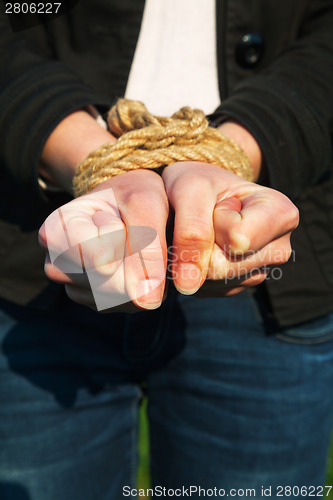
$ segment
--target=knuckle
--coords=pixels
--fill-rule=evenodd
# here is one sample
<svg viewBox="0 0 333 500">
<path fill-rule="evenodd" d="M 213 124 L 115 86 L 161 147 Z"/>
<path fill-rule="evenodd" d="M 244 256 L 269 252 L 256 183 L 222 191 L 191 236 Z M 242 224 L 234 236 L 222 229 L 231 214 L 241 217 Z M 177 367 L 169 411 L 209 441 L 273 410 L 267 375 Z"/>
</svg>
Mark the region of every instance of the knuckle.
<svg viewBox="0 0 333 500">
<path fill-rule="evenodd" d="M 156 192 L 156 190 L 151 189 L 151 186 L 146 184 L 147 185 L 141 186 L 132 186 L 132 188 L 125 190 L 124 191 L 124 198 L 126 201 L 126 203 L 136 203 L 143 200 L 147 199 L 149 200 L 153 199 L 157 197 Z"/>
<path fill-rule="evenodd" d="M 179 196 L 189 195 L 189 193 L 195 197 L 197 194 L 201 196 L 204 193 L 215 193 L 215 186 L 214 177 L 208 173 L 209 164 L 206 164 L 204 169 L 201 164 L 197 162 L 182 162 L 184 163 L 175 164 L 171 166 L 173 170 L 168 175 L 164 175 L 163 177 L 169 198 L 174 202 L 176 202 Z"/>
<path fill-rule="evenodd" d="M 299 211 L 297 207 L 293 204 L 289 198 L 281 194 L 282 196 L 280 207 L 280 211 L 281 217 L 284 222 L 284 227 L 285 225 L 286 230 L 291 231 L 295 229 L 298 225 L 299 221 Z"/>
<path fill-rule="evenodd" d="M 199 176 L 197 173 L 187 169 L 184 169 L 177 178 L 174 182 L 172 186 L 175 196 L 179 194 L 184 192 L 188 193 L 189 187 L 192 193 L 197 192 L 201 193 L 208 185 L 210 188 L 210 183 L 209 179 L 203 176 Z"/>
<path fill-rule="evenodd" d="M 144 252 L 147 254 L 152 254 L 161 255 L 162 251 L 165 247 L 165 240 L 161 240 L 155 229 L 150 227 L 138 228 L 141 230 L 135 230 L 130 227 L 128 231 L 128 237 L 126 243 L 127 247 L 126 254 L 136 254 L 140 252 Z"/>
<path fill-rule="evenodd" d="M 59 273 L 57 272 L 56 271 L 51 263 L 47 262 L 46 262 L 44 266 L 44 271 L 47 277 L 51 280 L 56 282 L 61 283 L 62 281 L 63 280 L 59 279 Z"/>
<path fill-rule="evenodd" d="M 162 252 L 160 248 L 152 247 L 147 247 L 143 250 L 142 250 L 140 259 L 142 258 L 145 264 L 153 263 L 165 267 L 166 265 Z M 136 258 L 139 259 L 139 257 Z"/>
<path fill-rule="evenodd" d="M 207 246 L 211 246 L 213 238 L 212 229 L 210 225 L 205 223 L 199 224 L 196 221 L 196 224 L 187 224 L 180 230 L 175 233 L 175 238 L 174 242 L 176 246 L 196 248 L 196 247 Z"/>
<path fill-rule="evenodd" d="M 129 191 L 124 194 L 123 205 L 125 205 L 127 211 L 136 211 L 138 214 L 143 213 L 161 213 L 161 208 L 166 213 L 168 204 L 167 199 L 165 192 L 161 193 L 160 191 L 152 190 L 147 187 Z"/>
<path fill-rule="evenodd" d="M 292 208 L 290 215 L 290 220 L 292 227 L 292 229 L 294 229 L 298 226 L 299 222 L 299 216 L 300 218 L 299 211 L 295 205 L 293 205 Z"/>
<path fill-rule="evenodd" d="M 138 276 L 142 276 L 143 272 L 146 275 L 153 276 L 162 280 L 165 278 L 167 263 L 167 256 L 163 254 L 162 249 L 157 247 L 153 244 L 143 249 L 139 252 L 133 253 L 127 256 L 124 261 L 125 265 L 125 269 L 133 275 Z"/>
<path fill-rule="evenodd" d="M 40 228 L 38 232 L 38 236 L 39 244 L 44 247 L 48 246 L 47 245 L 46 233 L 45 228 L 45 222 Z"/>
</svg>

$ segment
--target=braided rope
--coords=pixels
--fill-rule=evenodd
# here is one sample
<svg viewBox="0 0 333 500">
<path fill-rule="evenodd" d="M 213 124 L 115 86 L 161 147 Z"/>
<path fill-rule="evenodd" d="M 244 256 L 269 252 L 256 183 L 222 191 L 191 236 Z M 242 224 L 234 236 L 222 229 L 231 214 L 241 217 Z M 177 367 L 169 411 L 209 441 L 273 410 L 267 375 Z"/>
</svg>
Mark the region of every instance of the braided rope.
<svg viewBox="0 0 333 500">
<path fill-rule="evenodd" d="M 155 169 L 169 165 L 176 162 L 187 161 L 200 161 L 220 166 L 247 180 L 254 180 L 249 158 L 236 142 L 210 127 L 203 111 L 184 107 L 170 117 L 162 117 L 151 115 L 142 102 L 120 99 L 111 109 L 108 115 L 108 125 L 111 133 L 119 139 L 114 143 L 107 143 L 89 154 L 77 168 L 73 182 L 75 197 L 80 196 L 88 192 L 100 183 L 114 176 L 136 169 Z"/>
</svg>

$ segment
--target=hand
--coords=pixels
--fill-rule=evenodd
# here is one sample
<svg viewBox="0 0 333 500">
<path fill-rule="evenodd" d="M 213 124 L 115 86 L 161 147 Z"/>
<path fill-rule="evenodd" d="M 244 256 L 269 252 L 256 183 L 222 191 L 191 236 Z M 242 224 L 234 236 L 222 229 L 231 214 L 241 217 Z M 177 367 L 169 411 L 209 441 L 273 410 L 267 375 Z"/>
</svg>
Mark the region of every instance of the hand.
<svg viewBox="0 0 333 500">
<path fill-rule="evenodd" d="M 163 297 L 166 275 L 167 250 L 165 236 L 165 231 L 168 214 L 168 202 L 161 177 L 154 172 L 146 170 L 137 170 L 121 175 L 102 183 L 88 194 L 72 201 L 51 214 L 46 220 L 40 230 L 40 241 L 50 255 L 46 258 L 45 268 L 46 274 L 51 280 L 64 284 L 68 295 L 74 301 L 96 309 L 103 310 L 132 301 L 132 305 L 145 309 L 153 309 L 159 307 Z"/>
<path fill-rule="evenodd" d="M 262 270 L 265 266 L 282 264 L 287 261 L 291 253 L 290 238 L 291 231 L 298 225 L 298 211 L 289 199 L 281 193 L 269 188 L 248 182 L 217 166 L 198 162 L 181 162 L 166 167 L 162 175 L 169 200 L 175 212 L 171 273 L 176 287 L 182 294 L 194 294 L 204 283 L 207 277 L 213 280 L 223 280 L 219 296 L 231 295 L 240 291 L 246 287 L 258 284 L 264 280 L 268 270 Z M 226 288 L 223 284 L 226 278 L 234 278 L 234 282 Z M 250 275 L 255 270 L 255 275 Z"/>
</svg>

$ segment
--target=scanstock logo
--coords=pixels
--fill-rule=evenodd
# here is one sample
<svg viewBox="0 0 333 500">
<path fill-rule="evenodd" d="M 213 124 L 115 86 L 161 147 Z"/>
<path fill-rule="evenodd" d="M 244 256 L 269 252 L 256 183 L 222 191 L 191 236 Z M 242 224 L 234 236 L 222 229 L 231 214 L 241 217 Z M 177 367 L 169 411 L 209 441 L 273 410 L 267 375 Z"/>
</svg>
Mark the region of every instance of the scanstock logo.
<svg viewBox="0 0 333 500">
<path fill-rule="evenodd" d="M 38 25 L 44 24 L 54 19 L 62 16 L 68 14 L 69 11 L 79 3 L 79 0 L 60 0 L 56 1 L 40 0 L 21 0 L 17 1 L 13 0 L 3 0 L 0 2 L 1 14 L 4 12 L 8 17 L 11 28 L 13 32 L 17 32 L 32 28 Z"/>
<path fill-rule="evenodd" d="M 76 220 L 73 216 L 73 205 L 70 203 L 61 207 L 50 215 L 45 222 L 46 239 L 48 246 L 49 257 L 52 265 L 62 272 L 70 276 L 78 273 L 87 275 L 97 310 L 99 311 L 122 305 L 140 297 L 143 293 L 130 297 L 126 290 L 126 271 L 138 274 L 149 284 L 149 291 L 159 287 L 163 280 L 150 279 L 149 272 L 149 266 L 143 257 L 143 251 L 153 252 L 157 257 L 162 259 L 162 250 L 156 229 L 146 226 L 125 226 L 121 220 L 120 214 L 113 191 L 110 187 L 109 189 L 98 192 L 99 197 L 107 201 L 113 208 L 115 215 L 116 229 L 92 238 L 82 238 L 78 241 L 77 232 L 68 230 L 68 224 L 75 228 Z M 79 216 L 76 224 L 80 223 Z"/>
</svg>

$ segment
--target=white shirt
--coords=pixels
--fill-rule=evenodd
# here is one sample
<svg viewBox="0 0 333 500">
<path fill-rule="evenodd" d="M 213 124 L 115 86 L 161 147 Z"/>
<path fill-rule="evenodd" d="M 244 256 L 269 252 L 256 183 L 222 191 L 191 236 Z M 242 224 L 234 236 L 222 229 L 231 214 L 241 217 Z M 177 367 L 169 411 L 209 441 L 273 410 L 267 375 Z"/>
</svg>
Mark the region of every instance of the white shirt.
<svg viewBox="0 0 333 500">
<path fill-rule="evenodd" d="M 220 103 L 217 72 L 216 43 L 215 0 L 146 0 L 141 28 L 125 94 L 126 98 L 142 101 L 152 113 L 162 115 L 169 115 L 186 105 L 201 109 L 207 114 L 213 112 Z"/>
</svg>

